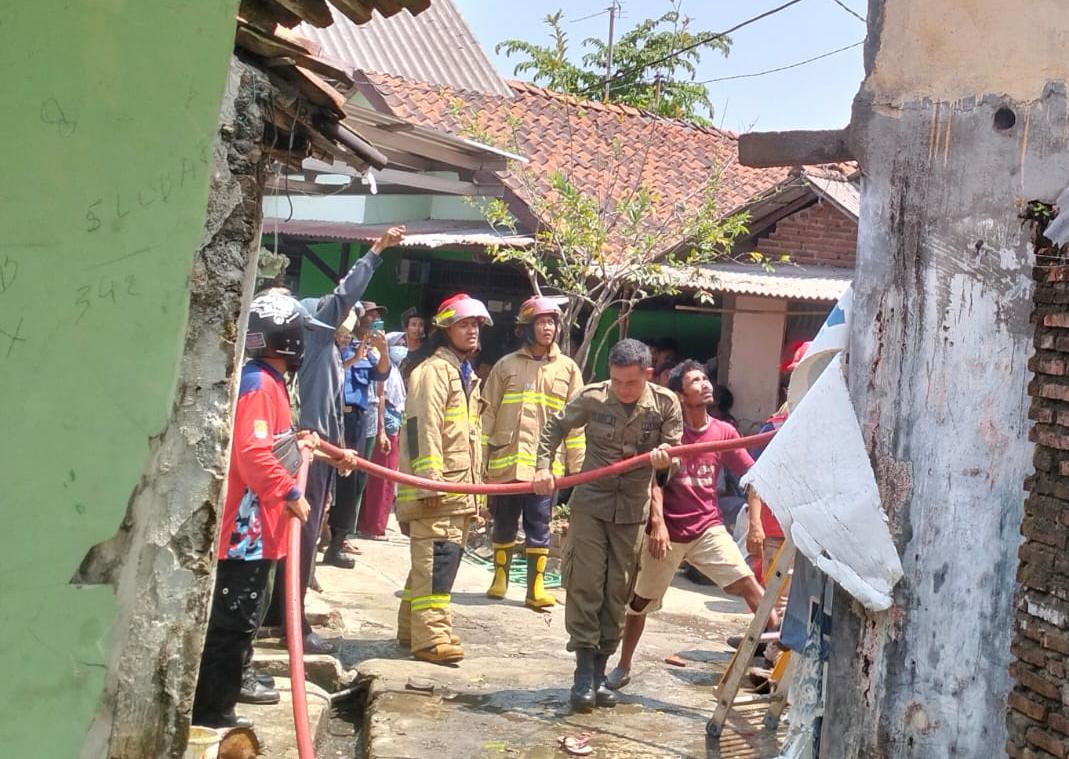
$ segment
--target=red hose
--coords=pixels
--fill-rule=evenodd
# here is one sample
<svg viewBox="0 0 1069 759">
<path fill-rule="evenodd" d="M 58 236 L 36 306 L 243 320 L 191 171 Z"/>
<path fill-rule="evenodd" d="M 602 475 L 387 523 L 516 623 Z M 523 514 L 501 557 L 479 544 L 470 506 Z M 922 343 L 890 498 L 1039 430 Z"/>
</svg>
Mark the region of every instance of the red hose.
<svg viewBox="0 0 1069 759">
<path fill-rule="evenodd" d="M 288 559 L 286 563 L 285 589 L 286 605 L 286 625 L 292 694 L 292 708 L 300 759 L 315 759 L 308 714 L 303 655 L 303 622 L 301 612 L 300 585 L 301 553 L 301 521 L 297 516 L 291 516 L 288 521 Z M 297 477 L 298 488 L 305 491 L 312 454 L 310 449 L 301 447 L 302 462 Z"/>
<path fill-rule="evenodd" d="M 533 492 L 531 482 L 521 482 L 502 484 L 462 483 L 436 481 L 393 470 L 361 458 L 356 460 L 356 467 L 372 475 L 391 481 L 431 491 L 481 495 L 485 494 L 498 495 L 524 494 Z M 704 453 L 746 448 L 761 447 L 767 444 L 776 433 L 771 431 L 757 435 L 727 440 L 675 446 L 667 450 L 672 457 L 685 457 Z M 557 478 L 556 489 L 562 489 L 581 485 L 606 476 L 617 475 L 649 464 L 649 452 L 601 468 Z M 345 456 L 342 450 L 320 439 L 318 449 L 332 459 L 340 459 Z"/>
<path fill-rule="evenodd" d="M 308 718 L 303 653 L 302 620 L 300 610 L 300 548 L 301 522 L 296 516 L 289 519 L 288 558 L 286 565 L 286 620 L 294 718 L 300 759 L 315 759 Z M 389 469 L 361 458 L 356 460 L 356 466 L 370 475 L 431 491 L 467 494 L 521 494 L 533 492 L 531 483 L 485 484 L 440 482 Z M 764 446 L 775 436 L 775 430 L 749 437 L 669 447 L 668 452 L 672 457 L 685 457 L 703 453 Z M 556 479 L 556 489 L 563 489 L 587 483 L 605 476 L 617 475 L 649 464 L 650 453 L 645 453 L 608 466 Z M 305 489 L 311 456 L 309 448 L 302 448 L 302 464 L 298 476 L 298 487 Z M 342 449 L 320 439 L 317 448 L 331 459 L 340 460 L 345 457 Z"/>
</svg>

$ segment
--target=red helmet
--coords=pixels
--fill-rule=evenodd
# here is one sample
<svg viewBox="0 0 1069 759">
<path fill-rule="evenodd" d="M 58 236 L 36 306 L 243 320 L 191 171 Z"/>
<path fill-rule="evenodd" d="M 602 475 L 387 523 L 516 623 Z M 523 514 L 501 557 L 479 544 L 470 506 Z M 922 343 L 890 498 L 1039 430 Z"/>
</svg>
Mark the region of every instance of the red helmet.
<svg viewBox="0 0 1069 759">
<path fill-rule="evenodd" d="M 560 307 L 555 299 L 536 295 L 524 301 L 520 308 L 517 318 L 517 324 L 524 325 L 533 323 L 539 316 L 548 315 L 561 319 L 563 315 Z"/>
<path fill-rule="evenodd" d="M 447 328 L 460 321 L 470 318 L 478 318 L 481 325 L 492 325 L 493 321 L 485 305 L 480 301 L 464 293 L 460 293 L 449 298 L 442 302 L 433 318 L 433 324 L 440 328 Z"/>
</svg>

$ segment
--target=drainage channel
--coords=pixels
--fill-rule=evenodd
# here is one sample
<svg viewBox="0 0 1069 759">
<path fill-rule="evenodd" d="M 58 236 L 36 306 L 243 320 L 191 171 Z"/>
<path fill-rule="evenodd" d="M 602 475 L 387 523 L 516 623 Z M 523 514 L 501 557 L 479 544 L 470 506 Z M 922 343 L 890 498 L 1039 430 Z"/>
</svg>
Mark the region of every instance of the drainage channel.
<svg viewBox="0 0 1069 759">
<path fill-rule="evenodd" d="M 321 738 L 317 747 L 316 756 L 320 759 L 362 759 L 366 756 L 364 734 L 365 716 L 369 691 L 367 685 L 357 688 L 338 698 L 332 702 L 328 723 L 320 734 Z"/>
</svg>

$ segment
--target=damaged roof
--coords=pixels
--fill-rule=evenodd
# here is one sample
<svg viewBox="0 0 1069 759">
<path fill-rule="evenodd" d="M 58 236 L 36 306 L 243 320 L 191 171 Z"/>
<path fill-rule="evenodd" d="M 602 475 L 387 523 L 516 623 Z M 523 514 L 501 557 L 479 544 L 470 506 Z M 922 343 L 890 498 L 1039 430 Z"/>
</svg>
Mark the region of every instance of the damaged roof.
<svg viewBox="0 0 1069 759">
<path fill-rule="evenodd" d="M 315 43 L 320 53 L 342 60 L 356 69 L 400 76 L 408 79 L 509 98 L 513 93 L 487 57 L 452 0 L 434 0 L 430 7 L 417 15 L 402 12 L 388 17 L 378 16 L 360 26 L 332 8 L 334 24 L 323 28 L 304 22 L 295 31 Z"/>
<path fill-rule="evenodd" d="M 533 238 L 523 235 L 507 236 L 503 237 L 485 223 L 473 221 L 426 219 L 405 221 L 406 235 L 398 247 L 411 248 L 474 247 L 481 248 L 496 244 L 523 247 L 533 244 Z M 267 220 L 264 225 L 264 233 L 299 239 L 348 241 L 370 243 L 378 240 L 387 229 L 399 222 L 376 224 L 365 224 L 309 220 Z"/>
</svg>

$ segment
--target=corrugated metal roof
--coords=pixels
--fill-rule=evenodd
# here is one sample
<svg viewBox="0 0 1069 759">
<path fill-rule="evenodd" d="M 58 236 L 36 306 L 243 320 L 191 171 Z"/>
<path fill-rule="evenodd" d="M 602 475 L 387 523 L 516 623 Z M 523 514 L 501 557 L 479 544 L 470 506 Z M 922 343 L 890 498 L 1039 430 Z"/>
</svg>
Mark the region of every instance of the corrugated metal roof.
<svg viewBox="0 0 1069 759">
<path fill-rule="evenodd" d="M 812 175 L 807 173 L 804 180 L 812 186 L 821 195 L 856 220 L 860 217 L 860 187 L 859 182 Z"/>
<path fill-rule="evenodd" d="M 352 64 L 357 69 L 385 74 L 391 74 L 414 80 L 506 97 L 512 97 L 512 91 L 487 57 L 456 7 L 451 0 L 433 0 L 429 8 L 416 16 L 403 12 L 387 18 L 377 15 L 370 21 L 358 26 L 331 6 L 334 24 L 322 29 L 303 22 L 297 29 L 298 33 L 320 45 L 324 53 Z"/>
<path fill-rule="evenodd" d="M 494 232 L 488 224 L 469 221 L 431 219 L 377 224 L 363 224 L 309 220 L 267 221 L 264 226 L 264 233 L 307 239 L 359 242 L 374 242 L 391 226 L 404 223 L 407 230 L 405 238 L 399 247 L 420 248 L 439 248 L 453 246 L 486 246 L 497 244 L 525 247 L 534 243 L 533 238 L 522 235 L 503 237 Z"/>
<path fill-rule="evenodd" d="M 723 292 L 790 299 L 835 301 L 839 299 L 853 280 L 853 270 L 815 267 L 802 268 L 789 265 L 778 265 L 772 273 L 754 265 L 727 263 L 702 266 L 704 275 L 695 283 L 689 269 L 686 273 L 688 289 L 702 288 L 714 292 Z"/>
</svg>

